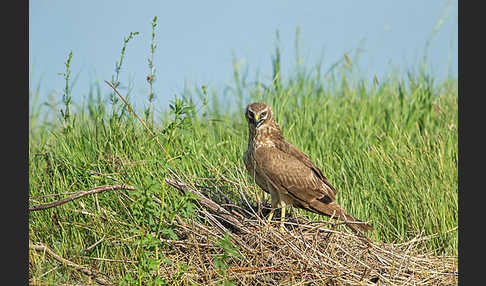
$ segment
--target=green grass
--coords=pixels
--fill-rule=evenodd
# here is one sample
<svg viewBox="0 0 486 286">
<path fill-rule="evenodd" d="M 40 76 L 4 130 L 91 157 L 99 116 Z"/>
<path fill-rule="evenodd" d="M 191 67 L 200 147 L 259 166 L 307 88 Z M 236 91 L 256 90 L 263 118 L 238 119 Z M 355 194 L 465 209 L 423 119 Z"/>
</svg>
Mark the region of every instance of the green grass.
<svg viewBox="0 0 486 286">
<path fill-rule="evenodd" d="M 44 243 L 60 255 L 117 277 L 125 277 L 128 285 L 151 280 L 150 275 L 162 264 L 171 262 L 162 257 L 164 245 L 154 241 L 158 235 L 177 240 L 175 215 L 190 219 L 194 212 L 191 198 L 182 196 L 163 182 L 169 169 L 181 174 L 189 181 L 214 188 L 214 183 L 239 202 L 238 189 L 243 190 L 251 200 L 257 200 L 261 193 L 245 171 L 242 156 L 247 146 L 247 128 L 243 113 L 245 105 L 253 101 L 262 101 L 272 105 L 278 122 L 287 140 L 308 154 L 338 190 L 337 201 L 355 217 L 371 222 L 376 227 L 371 239 L 386 242 L 403 242 L 419 236 L 434 236 L 426 241 L 427 250 L 440 255 L 457 255 L 457 79 L 448 79 L 438 82 L 428 74 L 424 65 L 406 75 L 391 74 L 378 82 L 354 76 L 352 62 L 339 62 L 326 76 L 319 72 L 320 64 L 308 69 L 301 66 L 295 73 L 281 78 L 278 47 L 274 62 L 274 81 L 249 85 L 242 81 L 236 66 L 233 94 L 225 99 L 219 91 L 196 88 L 188 95 L 176 97 L 160 116 L 160 120 L 148 121 L 155 138 L 149 134 L 120 101 L 113 100 L 116 112 L 107 112 L 104 100 L 111 97 L 90 90 L 89 100 L 71 110 L 69 118 L 56 114 L 43 121 L 40 116 L 53 111 L 40 106 L 36 99 L 38 93 L 31 94 L 30 130 L 29 139 L 29 166 L 30 206 L 50 202 L 65 197 L 69 193 L 101 186 L 124 183 L 138 187 L 136 191 L 113 191 L 85 197 L 56 208 L 29 213 L 29 239 L 31 243 Z M 43 281 L 59 282 L 79 279 L 78 275 L 48 259 L 41 260 L 31 255 L 30 277 Z M 97 257 L 139 262 L 137 268 L 128 263 L 116 263 L 93 259 Z M 316 220 L 324 218 L 295 209 Z M 154 118 L 153 114 L 145 114 L 144 118 Z M 145 112 L 156 112 L 151 108 Z"/>
</svg>

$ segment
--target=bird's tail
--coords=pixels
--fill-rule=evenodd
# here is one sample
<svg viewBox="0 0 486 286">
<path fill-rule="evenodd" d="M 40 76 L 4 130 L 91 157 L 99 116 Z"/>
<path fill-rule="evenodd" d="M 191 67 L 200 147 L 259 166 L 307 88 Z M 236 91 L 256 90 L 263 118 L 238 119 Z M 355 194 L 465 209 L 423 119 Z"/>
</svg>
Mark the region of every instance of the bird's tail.
<svg viewBox="0 0 486 286">
<path fill-rule="evenodd" d="M 361 221 L 346 213 L 344 209 L 339 206 L 336 202 L 325 203 L 318 200 L 314 200 L 313 202 L 309 204 L 310 210 L 317 213 L 328 216 L 341 221 L 348 222 L 352 222 L 345 225 L 355 232 L 359 233 L 362 231 L 367 232 L 373 230 L 372 226 Z"/>
</svg>

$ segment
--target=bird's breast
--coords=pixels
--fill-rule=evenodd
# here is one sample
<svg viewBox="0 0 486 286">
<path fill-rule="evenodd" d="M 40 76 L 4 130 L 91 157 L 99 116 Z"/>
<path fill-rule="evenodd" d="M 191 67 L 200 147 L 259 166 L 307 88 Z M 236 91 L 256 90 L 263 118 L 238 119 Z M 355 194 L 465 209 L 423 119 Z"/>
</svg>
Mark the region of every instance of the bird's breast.
<svg viewBox="0 0 486 286">
<path fill-rule="evenodd" d="M 266 136 L 264 135 L 266 134 L 256 134 L 255 138 L 252 140 L 253 144 L 253 149 L 256 150 L 261 147 L 275 147 L 275 143 L 272 141 L 270 137 Z"/>
<path fill-rule="evenodd" d="M 255 150 L 261 147 L 275 147 L 275 143 L 274 145 L 273 141 L 269 140 L 265 140 L 263 141 L 259 141 L 255 142 L 254 148 Z"/>
</svg>

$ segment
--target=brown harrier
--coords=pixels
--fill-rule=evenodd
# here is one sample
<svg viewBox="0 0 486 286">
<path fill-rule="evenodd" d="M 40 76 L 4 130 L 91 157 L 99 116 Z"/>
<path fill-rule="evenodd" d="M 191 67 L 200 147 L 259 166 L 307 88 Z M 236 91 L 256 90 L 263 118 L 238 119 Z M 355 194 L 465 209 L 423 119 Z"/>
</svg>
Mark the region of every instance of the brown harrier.
<svg viewBox="0 0 486 286">
<path fill-rule="evenodd" d="M 285 215 L 285 206 L 290 205 L 340 220 L 354 223 L 346 225 L 356 232 L 373 230 L 373 226 L 363 223 L 356 223 L 360 221 L 348 214 L 335 202 L 336 191 L 322 172 L 310 159 L 307 155 L 286 141 L 274 118 L 272 108 L 266 104 L 256 102 L 248 105 L 245 114 L 249 130 L 248 150 L 244 154 L 244 163 L 250 175 L 263 190 L 271 195 L 272 209 L 268 217 L 270 221 L 277 206 L 281 204 L 281 220 L 280 229 L 283 230 L 283 222 Z"/>
</svg>

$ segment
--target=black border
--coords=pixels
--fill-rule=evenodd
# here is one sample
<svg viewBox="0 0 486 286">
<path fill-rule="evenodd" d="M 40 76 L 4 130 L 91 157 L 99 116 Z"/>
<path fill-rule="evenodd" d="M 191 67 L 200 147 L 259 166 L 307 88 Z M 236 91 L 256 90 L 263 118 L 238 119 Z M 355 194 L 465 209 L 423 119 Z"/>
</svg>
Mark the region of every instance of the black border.
<svg viewBox="0 0 486 286">
<path fill-rule="evenodd" d="M 482 10 L 479 6 L 475 7 L 470 5 L 467 9 L 464 3 L 473 3 L 464 1 L 457 1 L 458 7 L 458 77 L 459 85 L 458 108 L 458 245 L 459 271 L 459 285 L 480 285 L 484 283 L 484 264 L 480 261 L 482 260 L 485 237 L 482 231 L 486 225 L 484 219 L 485 201 L 482 197 L 486 187 L 482 181 L 485 177 L 484 156 L 485 142 L 483 138 L 486 130 L 484 115 L 484 105 L 481 101 L 485 98 L 484 78 L 484 48 L 482 32 L 484 28 Z"/>
<path fill-rule="evenodd" d="M 2 18 L 2 34 L 3 58 L 8 63 L 2 66 L 3 74 L 2 81 L 7 89 L 2 92 L 3 119 L 2 121 L 4 128 L 0 137 L 3 144 L 2 149 L 4 154 L 2 161 L 4 177 L 8 177 L 8 184 L 4 184 L 2 190 L 3 198 L 2 217 L 3 263 L 3 284 L 18 285 L 28 285 L 29 242 L 28 237 L 28 212 L 29 178 L 28 174 L 29 98 L 29 35 L 28 31 L 29 19 L 29 0 L 13 1 L 4 6 L 2 10 L 5 14 Z"/>
</svg>

